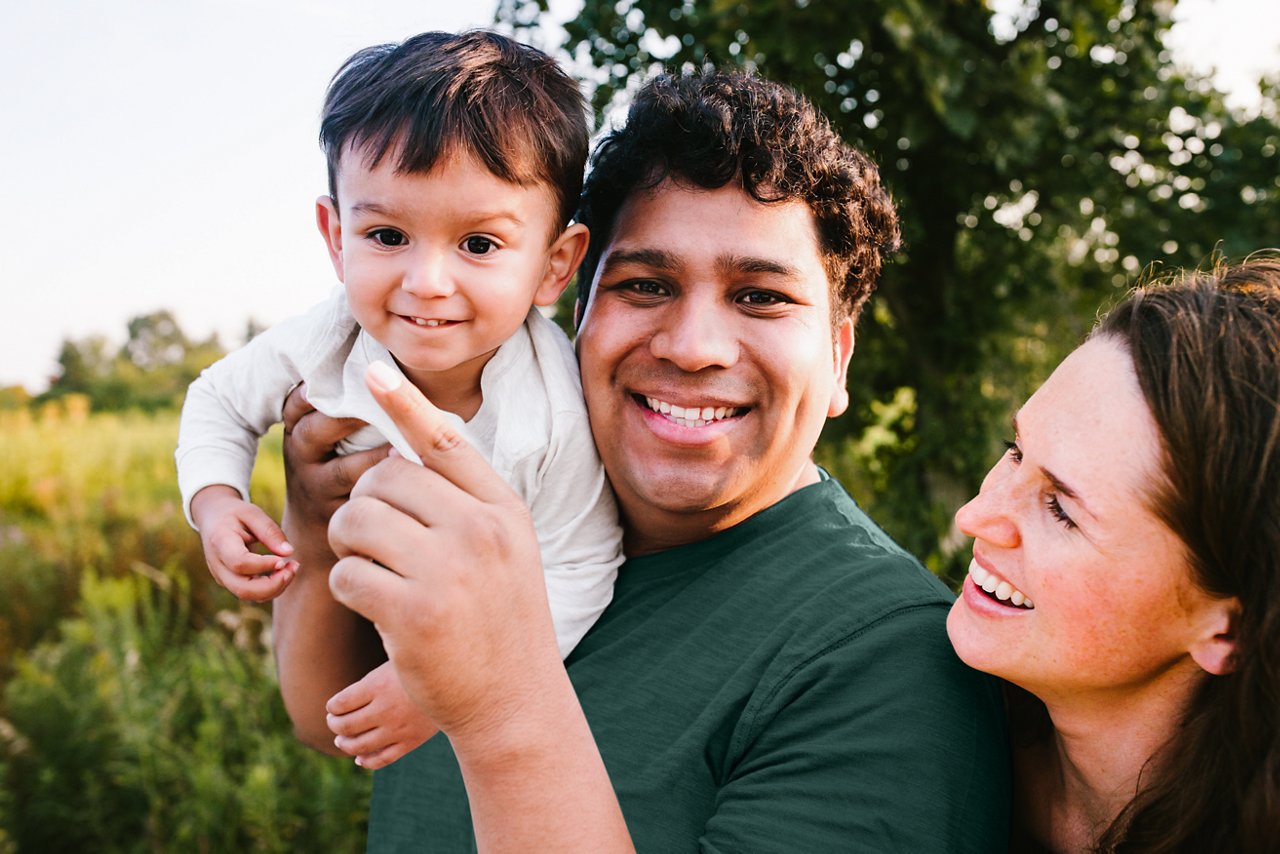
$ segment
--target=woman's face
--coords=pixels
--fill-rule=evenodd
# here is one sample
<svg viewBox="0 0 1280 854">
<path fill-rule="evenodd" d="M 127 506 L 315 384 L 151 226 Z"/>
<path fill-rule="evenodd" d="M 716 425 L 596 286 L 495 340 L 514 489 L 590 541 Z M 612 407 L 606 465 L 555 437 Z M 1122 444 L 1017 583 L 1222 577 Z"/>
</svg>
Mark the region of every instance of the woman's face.
<svg viewBox="0 0 1280 854">
<path fill-rule="evenodd" d="M 1014 417 L 1015 441 L 986 477 L 978 495 L 955 514 L 959 530 L 974 539 L 974 558 L 961 595 L 948 617 L 948 633 L 960 657 L 970 665 L 1020 685 L 1048 702 L 1057 695 L 1083 699 L 1091 691 L 1111 695 L 1148 689 L 1170 677 L 1187 680 L 1199 672 L 1189 653 L 1223 608 L 1191 582 L 1184 545 L 1151 511 L 1152 495 L 1162 479 L 1160 437 L 1126 351 L 1116 341 L 1104 338 L 1091 340 L 1069 356 Z"/>
</svg>

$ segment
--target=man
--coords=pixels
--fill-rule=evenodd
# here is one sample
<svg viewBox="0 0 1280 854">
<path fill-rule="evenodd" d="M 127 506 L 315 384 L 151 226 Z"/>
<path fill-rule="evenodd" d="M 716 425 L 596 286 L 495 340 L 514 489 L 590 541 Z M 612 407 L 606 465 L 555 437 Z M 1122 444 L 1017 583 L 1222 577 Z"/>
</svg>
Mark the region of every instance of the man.
<svg viewBox="0 0 1280 854">
<path fill-rule="evenodd" d="M 824 421 L 847 407 L 845 384 L 857 316 L 898 236 L 896 216 L 871 162 L 839 141 L 813 106 L 783 87 L 738 73 L 654 79 L 640 91 L 625 125 L 598 150 L 578 218 L 591 229 L 577 346 L 593 433 L 622 512 L 627 556 L 611 606 L 562 667 L 556 656 L 533 533 L 518 501 L 421 396 L 374 370 L 369 386 L 424 459 L 424 468 L 392 459 L 365 473 L 328 530 L 339 560 L 327 582 L 337 600 L 372 619 L 406 689 L 444 734 L 378 774 L 371 817 L 370 849 L 602 850 L 819 851 L 835 850 L 990 851 L 1007 845 L 1008 787 L 1002 713 L 995 687 L 956 661 L 943 631 L 951 595 L 893 543 L 810 460 Z M 302 736 L 317 744 L 325 738 L 314 709 L 368 667 L 359 621 L 328 597 L 321 573 L 277 603 L 281 688 Z M 316 543 L 327 509 L 368 459 L 314 465 L 345 426 L 307 417 L 292 430 L 291 541 Z M 321 637 L 298 626 L 318 618 L 329 628 Z"/>
</svg>

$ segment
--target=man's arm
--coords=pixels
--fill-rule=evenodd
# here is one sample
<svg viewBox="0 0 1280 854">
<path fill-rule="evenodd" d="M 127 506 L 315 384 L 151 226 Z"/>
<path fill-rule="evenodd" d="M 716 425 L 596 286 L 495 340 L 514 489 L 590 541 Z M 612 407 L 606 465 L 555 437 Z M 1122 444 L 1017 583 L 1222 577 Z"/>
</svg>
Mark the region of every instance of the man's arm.
<svg viewBox="0 0 1280 854">
<path fill-rule="evenodd" d="M 276 665 L 283 700 L 298 739 L 320 751 L 340 755 L 326 721 L 326 701 L 386 660 L 376 633 L 366 620 L 335 601 L 328 587 L 329 572 L 336 560 L 328 542 L 328 522 L 335 509 L 345 501 L 360 474 L 387 454 L 385 448 L 339 457 L 333 451 L 337 442 L 363 425 L 358 421 L 330 419 L 312 410 L 302 392 L 296 389 L 289 397 L 284 408 L 284 453 L 288 493 L 282 528 L 295 548 L 294 556 L 300 566 L 294 581 L 273 604 L 273 628 Z"/>
<path fill-rule="evenodd" d="M 538 557 L 538 544 L 526 507 L 493 470 L 412 386 L 376 362 L 367 375 L 374 395 L 424 462 L 422 466 L 391 458 L 367 472 L 331 523 L 330 540 L 340 558 L 329 581 L 336 598 L 373 620 L 408 693 L 451 740 L 466 786 L 478 845 L 481 850 L 631 850 L 629 836 L 609 778 L 559 656 Z"/>
</svg>

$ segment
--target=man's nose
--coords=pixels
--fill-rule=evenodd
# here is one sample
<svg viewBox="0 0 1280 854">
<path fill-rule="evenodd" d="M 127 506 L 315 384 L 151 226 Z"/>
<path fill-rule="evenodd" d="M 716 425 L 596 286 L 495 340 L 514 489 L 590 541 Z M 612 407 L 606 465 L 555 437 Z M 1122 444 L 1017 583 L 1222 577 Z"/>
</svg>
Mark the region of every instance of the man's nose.
<svg viewBox="0 0 1280 854">
<path fill-rule="evenodd" d="M 732 366 L 738 360 L 740 344 L 732 318 L 725 317 L 723 308 L 709 301 L 684 296 L 665 313 L 660 326 L 650 340 L 650 351 L 656 358 L 668 361 L 685 371 L 694 372 L 708 368 L 724 368 Z"/>
</svg>

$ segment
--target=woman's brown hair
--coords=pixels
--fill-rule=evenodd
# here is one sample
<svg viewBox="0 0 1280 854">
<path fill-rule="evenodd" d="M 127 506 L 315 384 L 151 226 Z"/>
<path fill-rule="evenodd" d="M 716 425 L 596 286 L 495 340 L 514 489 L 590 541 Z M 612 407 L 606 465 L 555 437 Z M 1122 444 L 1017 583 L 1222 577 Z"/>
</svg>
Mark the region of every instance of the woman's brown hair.
<svg viewBox="0 0 1280 854">
<path fill-rule="evenodd" d="M 1126 347 L 1163 440 L 1163 481 L 1153 489 L 1154 510 L 1186 546 L 1194 578 L 1206 592 L 1240 602 L 1231 630 L 1235 646 L 1231 673 L 1202 679 L 1174 736 L 1143 772 L 1138 793 L 1101 838 L 1098 850 L 1158 852 L 1209 851 L 1274 851 L 1280 843 L 1280 256 L 1271 255 L 1135 290 L 1102 319 L 1091 336 L 1113 338 Z"/>
</svg>

